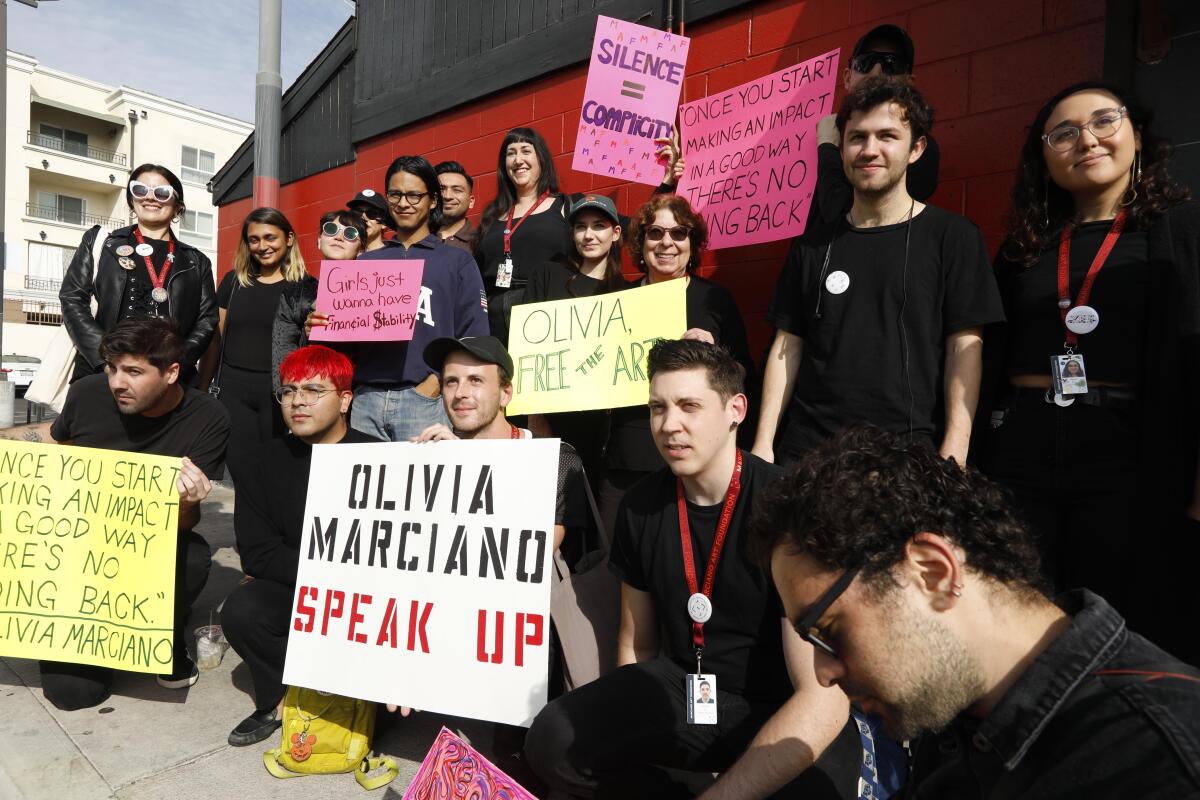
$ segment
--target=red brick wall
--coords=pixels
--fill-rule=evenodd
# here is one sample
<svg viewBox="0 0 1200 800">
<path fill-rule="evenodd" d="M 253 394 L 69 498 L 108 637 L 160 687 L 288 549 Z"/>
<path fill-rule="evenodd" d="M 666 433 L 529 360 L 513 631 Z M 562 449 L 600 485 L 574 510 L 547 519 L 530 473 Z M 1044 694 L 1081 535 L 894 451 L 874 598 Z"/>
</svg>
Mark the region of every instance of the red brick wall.
<svg viewBox="0 0 1200 800">
<path fill-rule="evenodd" d="M 856 39 L 876 24 L 895 23 L 908 29 L 916 46 L 915 78 L 937 113 L 934 133 L 941 147 L 940 185 L 932 203 L 968 216 L 981 227 L 993 251 L 997 247 L 1021 138 L 1038 105 L 1067 83 L 1101 77 L 1105 0 L 772 0 L 687 28 L 693 40 L 684 91 L 688 101 L 728 88 L 840 46 L 843 64 Z M 540 131 L 551 147 L 564 191 L 598 191 L 616 196 L 619 208 L 629 214 L 649 195 L 651 188 L 573 172 L 570 167 L 586 72 L 583 66 L 561 71 L 361 144 L 355 162 L 282 187 L 280 205 L 301 235 L 304 256 L 314 265 L 320 259 L 315 247 L 317 221 L 323 212 L 340 206 L 363 186 L 380 189 L 390 160 L 402 154 L 423 154 L 433 162 L 450 159 L 461 161 L 476 179 L 476 216 L 495 193 L 498 146 L 509 128 L 529 124 Z M 753 353 L 764 352 L 770 333 L 764 317 L 787 245 L 786 241 L 708 253 L 700 271 L 734 292 L 750 330 Z M 219 219 L 219 270 L 228 270 L 242 218 L 252 207 L 249 198 L 221 208 Z"/>
</svg>

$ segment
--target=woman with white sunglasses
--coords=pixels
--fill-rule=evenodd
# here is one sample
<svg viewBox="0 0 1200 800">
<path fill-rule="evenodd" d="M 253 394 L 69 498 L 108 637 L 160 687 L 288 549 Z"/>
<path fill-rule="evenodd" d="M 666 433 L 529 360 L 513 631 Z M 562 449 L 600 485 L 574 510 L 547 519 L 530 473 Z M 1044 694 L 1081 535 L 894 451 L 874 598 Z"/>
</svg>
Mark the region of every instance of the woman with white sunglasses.
<svg viewBox="0 0 1200 800">
<path fill-rule="evenodd" d="M 108 232 L 100 251 L 99 264 L 93 261 L 94 244 L 102 228 L 98 225 L 86 232 L 65 274 L 60 293 L 63 321 L 78 351 L 72 381 L 104 369 L 98 350 L 101 337 L 124 319 L 146 315 L 172 318 L 185 339 L 186 353 L 179 380 L 190 384 L 195 378 L 195 365 L 207 348 L 217 326 L 218 316 L 211 263 L 201 251 L 177 239 L 170 225 L 185 213 L 182 182 L 172 171 L 161 165 L 143 164 L 131 171 L 125 192 L 126 202 L 137 219 L 136 224 Z"/>
</svg>

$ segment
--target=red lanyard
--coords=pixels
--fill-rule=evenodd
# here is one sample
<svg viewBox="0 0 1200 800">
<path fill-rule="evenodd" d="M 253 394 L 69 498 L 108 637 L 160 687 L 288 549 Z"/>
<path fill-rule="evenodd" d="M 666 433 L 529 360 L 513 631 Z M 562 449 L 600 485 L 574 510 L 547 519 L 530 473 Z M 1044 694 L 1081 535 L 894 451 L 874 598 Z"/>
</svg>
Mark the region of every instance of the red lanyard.
<svg viewBox="0 0 1200 800">
<path fill-rule="evenodd" d="M 702 593 L 711 600 L 716 570 L 728 532 L 732 515 L 741 489 L 742 455 L 738 449 L 732 476 L 728 487 L 711 551 L 706 565 Z M 682 481 L 677 478 L 677 500 L 684 568 L 689 595 L 697 594 L 697 579 L 686 503 Z M 692 622 L 692 638 L 694 646 L 700 649 L 704 648 L 703 623 Z"/>
<path fill-rule="evenodd" d="M 516 426 L 510 423 L 511 432 L 509 437 L 514 440 L 522 438 L 520 429 Z"/>
<path fill-rule="evenodd" d="M 508 257 L 511 253 L 511 241 L 512 237 L 523 223 L 524 223 L 550 194 L 549 189 L 541 194 L 535 203 L 517 222 L 515 226 L 513 224 L 513 215 L 515 210 L 515 206 L 510 210 L 504 231 L 504 254 Z"/>
<path fill-rule="evenodd" d="M 1122 232 L 1128 216 L 1126 211 L 1122 210 L 1118 214 L 1090 266 L 1074 304 L 1075 307 L 1087 305 L 1094 282 L 1115 245 Z M 1069 260 L 1071 232 L 1069 228 L 1064 228 L 1061 235 L 1058 259 L 1058 305 L 1065 332 L 1065 343 L 1073 348 L 1078 342 L 1078 335 L 1066 327 L 1067 312 L 1072 306 L 1069 296 Z"/>
<path fill-rule="evenodd" d="M 166 278 L 173 264 L 175 244 L 173 237 L 168 229 L 168 254 L 161 273 L 157 273 L 153 265 L 150 254 L 143 257 L 154 288 L 159 289 L 163 287 Z M 136 226 L 133 232 L 140 246 L 146 243 L 140 230 Z"/>
</svg>

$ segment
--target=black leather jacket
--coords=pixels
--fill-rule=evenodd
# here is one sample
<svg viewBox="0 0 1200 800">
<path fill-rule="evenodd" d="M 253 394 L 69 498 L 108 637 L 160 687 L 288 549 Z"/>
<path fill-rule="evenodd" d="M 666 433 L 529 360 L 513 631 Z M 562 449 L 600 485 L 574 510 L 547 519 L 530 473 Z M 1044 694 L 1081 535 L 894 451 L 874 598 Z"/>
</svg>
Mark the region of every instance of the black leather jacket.
<svg viewBox="0 0 1200 800">
<path fill-rule="evenodd" d="M 272 332 L 272 380 L 274 389 L 280 388 L 280 367 L 286 356 L 296 349 L 308 344 L 304 331 L 304 324 L 309 313 L 314 310 L 318 286 L 318 281 L 310 275 L 305 275 L 300 281 L 286 284 L 280 297 Z"/>
<path fill-rule="evenodd" d="M 131 235 L 134 225 L 112 231 L 104 242 L 99 266 L 93 264 L 92 248 L 101 226 L 95 226 L 85 234 L 66 272 L 59 295 L 64 323 L 78 351 L 73 380 L 98 371 L 103 366 L 98 350 L 101 336 L 116 326 L 128 272 L 119 266 L 115 249 L 122 244 L 136 244 Z M 168 292 L 167 315 L 176 322 L 184 337 L 186 350 L 184 372 L 190 372 L 208 346 L 218 323 L 218 313 L 211 262 L 201 251 L 177 239 L 175 264 L 168 274 L 165 285 Z M 94 316 L 90 304 L 93 294 L 98 302 Z"/>
</svg>

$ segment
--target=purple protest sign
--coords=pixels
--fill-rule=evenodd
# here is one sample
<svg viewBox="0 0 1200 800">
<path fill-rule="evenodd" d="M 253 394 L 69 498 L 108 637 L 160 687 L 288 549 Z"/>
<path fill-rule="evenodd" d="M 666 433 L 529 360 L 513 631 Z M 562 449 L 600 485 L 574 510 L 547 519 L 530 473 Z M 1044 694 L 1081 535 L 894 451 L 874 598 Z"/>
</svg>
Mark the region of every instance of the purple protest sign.
<svg viewBox="0 0 1200 800">
<path fill-rule="evenodd" d="M 330 323 L 325 327 L 313 327 L 309 338 L 313 341 L 406 341 L 412 339 L 416 314 L 420 296 L 424 262 L 420 260 L 371 260 L 367 261 L 325 260 L 322 264 L 315 310 L 328 315 Z"/>
<path fill-rule="evenodd" d="M 673 125 L 686 66 L 689 38 L 605 16 L 598 16 L 572 166 L 573 170 L 656 186 L 662 181 L 664 165 L 656 159 L 655 138 L 669 136 Z"/>
<path fill-rule="evenodd" d="M 677 190 L 707 222 L 710 250 L 792 238 L 803 233 L 817 177 L 816 123 L 832 111 L 839 54 L 836 50 L 680 107 L 682 147 L 686 170 Z"/>
<path fill-rule="evenodd" d="M 536 798 L 452 732 L 443 726 L 413 780 L 406 789 L 403 800 L 493 800 L 500 797 L 506 800 L 538 800 Z"/>
</svg>

